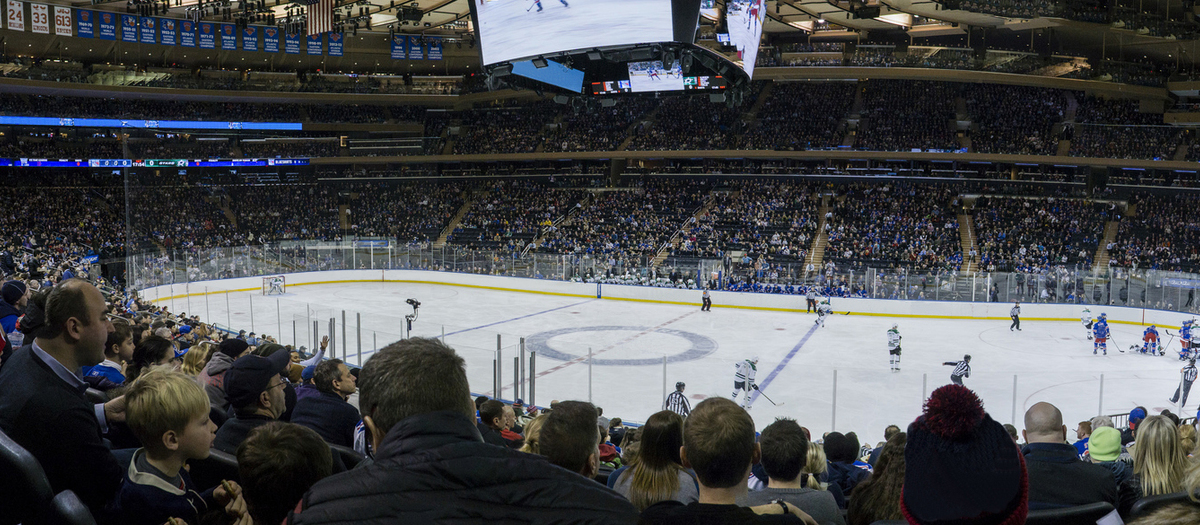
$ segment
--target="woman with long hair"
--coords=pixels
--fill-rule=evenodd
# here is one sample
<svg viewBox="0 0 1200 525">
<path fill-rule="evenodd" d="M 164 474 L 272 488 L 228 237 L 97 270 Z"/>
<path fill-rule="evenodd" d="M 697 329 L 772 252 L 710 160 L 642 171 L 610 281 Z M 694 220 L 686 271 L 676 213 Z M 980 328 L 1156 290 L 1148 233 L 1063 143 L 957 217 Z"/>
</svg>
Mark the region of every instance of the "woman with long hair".
<svg viewBox="0 0 1200 525">
<path fill-rule="evenodd" d="M 181 371 L 194 378 L 204 369 L 217 347 L 215 343 L 209 342 L 202 342 L 190 348 L 184 356 Z"/>
<path fill-rule="evenodd" d="M 539 441 L 541 429 L 548 417 L 546 414 L 542 414 L 529 421 L 524 428 L 524 445 L 519 451 L 534 454 L 539 454 Z"/>
<path fill-rule="evenodd" d="M 1171 420 L 1163 416 L 1150 416 L 1137 426 L 1137 440 L 1133 450 L 1134 474 L 1119 487 L 1120 515 L 1127 520 L 1134 503 L 1142 498 L 1148 496 L 1174 493 L 1182 490 L 1184 475 L 1189 465 L 1186 452 L 1182 447 L 1176 427 Z"/>
<path fill-rule="evenodd" d="M 151 367 L 172 364 L 175 358 L 175 345 L 171 340 L 155 335 L 145 336 L 135 347 L 132 360 L 127 366 L 125 385 L 131 384 L 144 372 Z"/>
<path fill-rule="evenodd" d="M 905 473 L 905 464 L 904 451 L 907 440 L 907 433 L 899 432 L 886 442 L 882 450 L 873 472 L 869 478 L 858 485 L 854 492 L 854 497 L 849 501 L 848 518 L 848 525 L 867 525 L 879 520 L 903 520 L 904 517 L 900 509 L 900 499 Z"/>
<path fill-rule="evenodd" d="M 627 498 L 640 511 L 658 502 L 672 500 L 686 504 L 697 501 L 699 494 L 698 485 L 694 475 L 683 467 L 680 455 L 680 449 L 683 443 L 683 417 L 665 409 L 651 416 L 641 430 L 640 448 L 637 458 L 630 467 L 622 472 L 612 488 Z"/>
<path fill-rule="evenodd" d="M 827 479 L 828 464 L 827 466 L 827 458 L 822 446 L 813 445 L 808 447 L 808 452 L 805 465 L 801 472 L 801 477 L 805 487 L 817 490 L 824 490 L 830 492 L 834 497 L 840 508 L 846 508 L 846 499 L 840 485 L 820 480 Z"/>
</svg>

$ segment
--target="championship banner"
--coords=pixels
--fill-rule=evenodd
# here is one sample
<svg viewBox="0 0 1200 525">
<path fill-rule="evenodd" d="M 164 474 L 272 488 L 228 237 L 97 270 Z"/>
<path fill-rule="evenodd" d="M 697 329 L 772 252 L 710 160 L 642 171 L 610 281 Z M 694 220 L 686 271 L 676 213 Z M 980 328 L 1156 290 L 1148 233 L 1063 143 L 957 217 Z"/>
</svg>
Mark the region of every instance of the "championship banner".
<svg viewBox="0 0 1200 525">
<path fill-rule="evenodd" d="M 275 27 L 263 27 L 263 43 L 264 51 L 270 53 L 279 53 L 279 30 Z"/>
<path fill-rule="evenodd" d="M 329 56 L 335 56 L 339 57 L 343 56 L 344 37 L 343 33 L 331 32 L 328 35 L 328 52 Z"/>
<path fill-rule="evenodd" d="M 285 34 L 285 53 L 290 54 L 299 54 L 301 46 L 300 43 L 300 37 L 298 33 Z"/>
<path fill-rule="evenodd" d="M 203 49 L 215 49 L 215 29 L 213 23 L 205 22 L 198 23 L 199 33 L 199 47 Z"/>
<path fill-rule="evenodd" d="M 323 38 L 322 34 L 317 34 L 315 35 L 308 35 L 306 38 L 306 55 L 323 55 Z"/>
<path fill-rule="evenodd" d="M 117 26 L 117 17 L 115 14 L 107 12 L 102 12 L 98 14 L 99 32 L 98 38 L 108 40 L 116 40 Z"/>
<path fill-rule="evenodd" d="M 440 37 L 425 37 L 429 41 L 428 60 L 442 60 L 443 57 L 442 52 L 442 42 Z"/>
<path fill-rule="evenodd" d="M 420 37 L 412 36 L 409 39 L 409 60 L 424 60 L 424 51 Z"/>
<path fill-rule="evenodd" d="M 391 43 L 391 59 L 402 60 L 406 58 L 407 37 L 403 35 L 393 35 Z"/>
<path fill-rule="evenodd" d="M 44 4 L 30 4 L 31 10 L 30 25 L 32 33 L 49 34 L 50 30 L 49 13 L 48 6 Z"/>
<path fill-rule="evenodd" d="M 179 21 L 180 45 L 186 47 L 196 47 L 196 25 L 193 21 L 187 20 Z"/>
<path fill-rule="evenodd" d="M 242 49 L 246 51 L 258 51 L 258 26 L 248 26 L 242 30 Z"/>
<path fill-rule="evenodd" d="M 59 6 L 54 6 L 54 34 L 57 36 L 73 36 L 73 25 L 71 17 L 71 12 L 70 8 Z"/>
<path fill-rule="evenodd" d="M 25 31 L 24 3 L 19 1 L 7 0 L 6 5 L 6 9 L 7 29 L 15 31 Z"/>
<path fill-rule="evenodd" d="M 156 44 L 156 31 L 157 21 L 155 18 L 147 17 L 141 17 L 140 22 L 140 42 L 147 44 Z"/>
<path fill-rule="evenodd" d="M 221 36 L 221 50 L 236 50 L 238 36 L 235 25 L 231 24 L 220 24 Z"/>
<path fill-rule="evenodd" d="M 176 24 L 177 22 L 172 19 L 164 18 L 158 20 L 160 32 L 161 45 L 178 45 L 177 39 Z"/>
<path fill-rule="evenodd" d="M 135 15 L 123 15 L 120 16 L 121 20 L 121 41 L 125 42 L 136 43 L 138 42 L 138 17 Z"/>
<path fill-rule="evenodd" d="M 77 36 L 84 38 L 94 38 L 94 26 L 93 22 L 94 12 L 89 10 L 76 10 L 76 28 Z"/>
</svg>

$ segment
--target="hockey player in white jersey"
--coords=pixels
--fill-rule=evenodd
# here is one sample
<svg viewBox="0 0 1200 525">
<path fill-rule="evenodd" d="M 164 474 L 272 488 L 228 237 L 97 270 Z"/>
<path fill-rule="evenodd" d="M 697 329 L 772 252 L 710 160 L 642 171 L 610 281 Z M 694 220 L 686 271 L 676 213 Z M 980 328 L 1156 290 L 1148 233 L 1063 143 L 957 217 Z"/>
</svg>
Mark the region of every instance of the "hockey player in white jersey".
<svg viewBox="0 0 1200 525">
<path fill-rule="evenodd" d="M 898 325 L 894 323 L 887 332 L 887 337 L 891 366 L 891 370 L 896 373 L 900 370 L 899 366 L 901 354 L 901 341 L 902 337 L 898 331 Z"/>
<path fill-rule="evenodd" d="M 824 327 L 826 318 L 832 314 L 832 308 L 829 300 L 827 297 L 817 308 L 818 319 L 814 322 L 821 327 Z"/>
<path fill-rule="evenodd" d="M 1081 322 L 1085 329 L 1086 336 L 1089 341 L 1093 339 L 1092 329 L 1093 321 L 1090 309 L 1085 308 L 1081 315 Z"/>
<path fill-rule="evenodd" d="M 755 378 L 757 370 L 756 366 L 759 359 L 756 355 L 755 357 L 743 361 L 735 365 L 736 370 L 734 388 L 731 399 L 736 402 L 741 392 L 745 390 L 745 395 L 741 404 L 744 409 L 750 409 L 751 401 L 751 394 L 753 390 L 757 390 L 758 386 L 755 382 Z"/>
</svg>

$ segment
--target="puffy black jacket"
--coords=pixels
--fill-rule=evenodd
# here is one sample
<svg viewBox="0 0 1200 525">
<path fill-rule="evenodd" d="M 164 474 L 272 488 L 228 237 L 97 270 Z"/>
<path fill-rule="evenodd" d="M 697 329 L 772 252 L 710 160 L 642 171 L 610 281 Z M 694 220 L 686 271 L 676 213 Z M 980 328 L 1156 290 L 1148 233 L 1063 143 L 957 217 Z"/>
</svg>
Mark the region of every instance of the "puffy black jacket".
<svg viewBox="0 0 1200 525">
<path fill-rule="evenodd" d="M 407 418 L 391 428 L 371 465 L 326 478 L 314 485 L 304 498 L 301 511 L 290 516 L 287 522 L 296 525 L 339 523 L 414 523 L 531 523 L 635 524 L 639 517 L 633 505 L 616 493 L 590 479 L 548 463 L 543 457 L 485 444 L 473 422 L 464 415 L 451 412 L 434 412 Z"/>
</svg>

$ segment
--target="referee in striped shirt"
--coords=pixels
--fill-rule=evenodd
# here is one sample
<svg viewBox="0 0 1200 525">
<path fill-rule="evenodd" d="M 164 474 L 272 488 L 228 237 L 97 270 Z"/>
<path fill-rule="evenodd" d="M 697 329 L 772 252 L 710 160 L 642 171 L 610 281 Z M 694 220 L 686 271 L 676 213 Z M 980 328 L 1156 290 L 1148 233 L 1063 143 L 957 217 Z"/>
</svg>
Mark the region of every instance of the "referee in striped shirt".
<svg viewBox="0 0 1200 525">
<path fill-rule="evenodd" d="M 969 364 L 971 357 L 970 355 L 964 355 L 963 361 L 949 362 L 945 362 L 943 366 L 953 366 L 955 367 L 951 374 L 951 379 L 954 384 L 963 385 L 962 380 L 963 377 L 970 377 L 970 368 Z"/>
<path fill-rule="evenodd" d="M 685 387 L 685 382 L 676 382 L 676 391 L 669 394 L 664 404 L 664 409 L 674 412 L 685 418 L 690 415 L 690 404 L 683 394 Z"/>
<path fill-rule="evenodd" d="M 1197 369 L 1195 365 L 1195 358 L 1189 360 L 1188 365 L 1181 370 L 1181 376 L 1182 380 L 1174 395 L 1169 401 L 1174 404 L 1180 397 L 1182 390 L 1182 400 L 1179 405 L 1181 407 L 1185 406 L 1190 389 L 1197 376 Z"/>
</svg>

